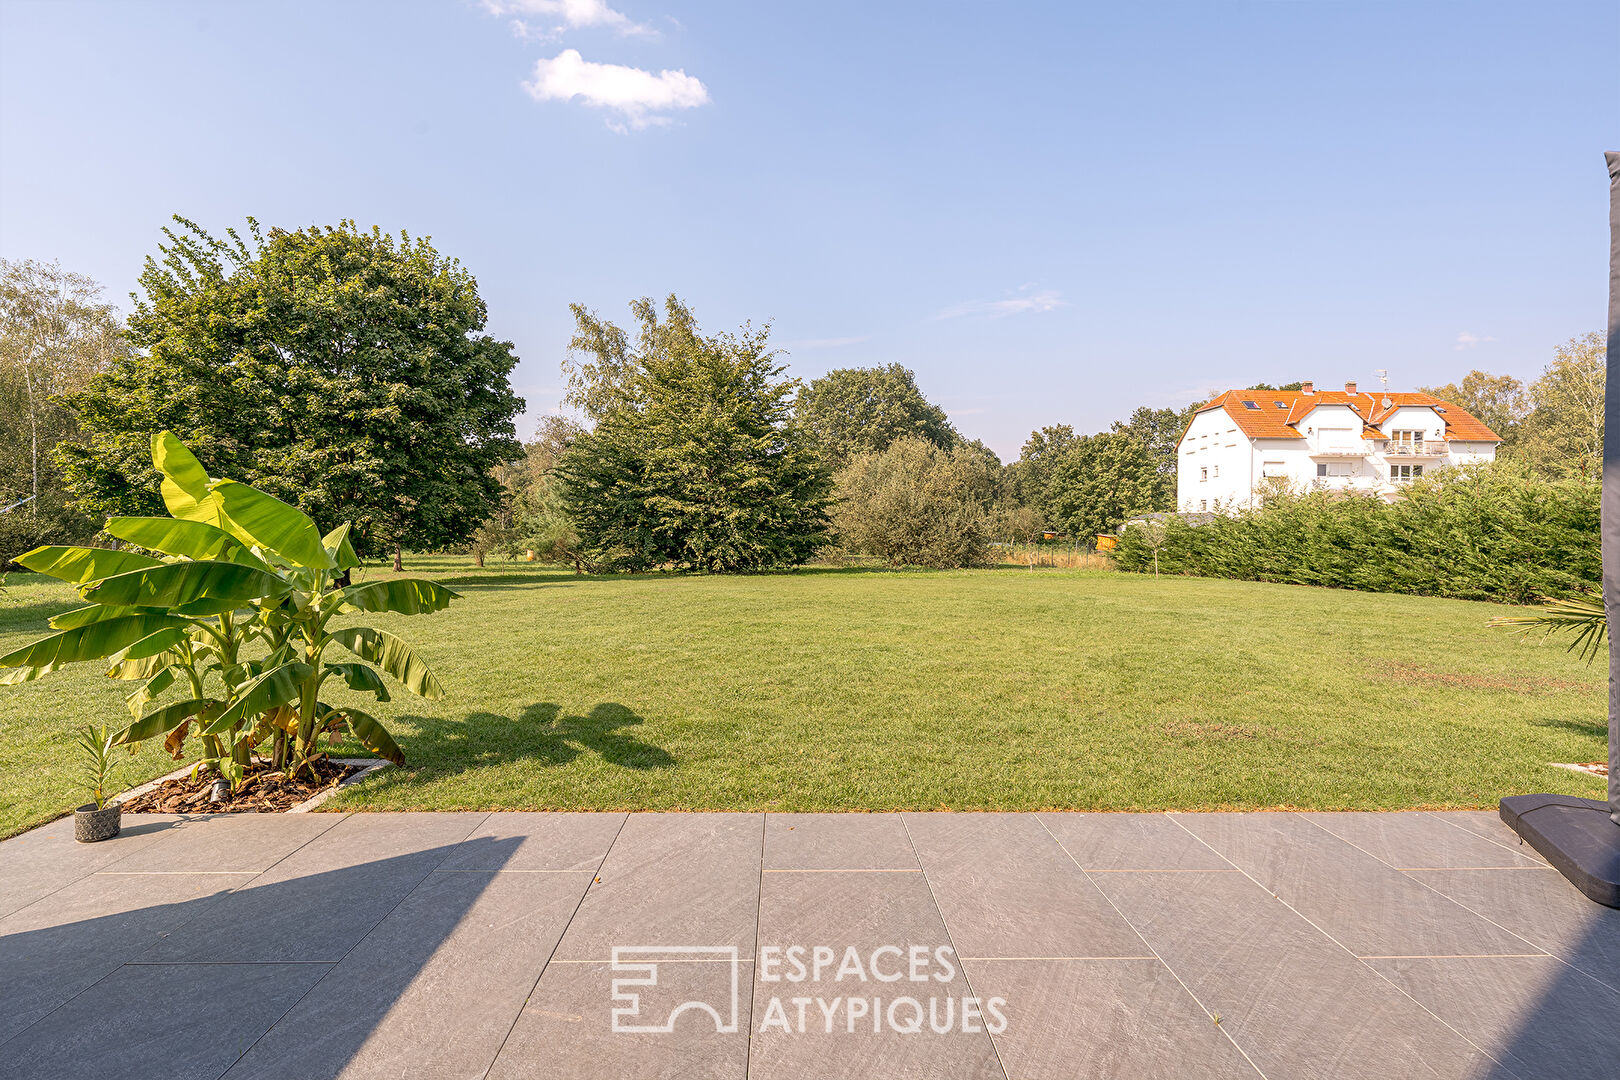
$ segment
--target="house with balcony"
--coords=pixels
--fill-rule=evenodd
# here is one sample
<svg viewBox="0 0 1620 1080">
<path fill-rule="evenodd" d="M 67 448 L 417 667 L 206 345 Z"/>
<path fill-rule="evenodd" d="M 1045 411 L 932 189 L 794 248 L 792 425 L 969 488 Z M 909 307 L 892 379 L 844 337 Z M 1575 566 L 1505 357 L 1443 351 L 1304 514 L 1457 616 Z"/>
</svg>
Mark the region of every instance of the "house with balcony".
<svg viewBox="0 0 1620 1080">
<path fill-rule="evenodd" d="M 1265 491 L 1282 481 L 1299 489 L 1318 488 L 1375 493 L 1389 500 L 1398 499 L 1402 484 L 1449 465 L 1493 460 L 1500 438 L 1484 424 L 1461 407 L 1423 393 L 1361 392 L 1353 381 L 1341 390 L 1319 391 L 1308 381 L 1297 391 L 1229 390 L 1199 408 L 1178 445 L 1178 508 L 1193 513 L 1255 505 Z"/>
</svg>

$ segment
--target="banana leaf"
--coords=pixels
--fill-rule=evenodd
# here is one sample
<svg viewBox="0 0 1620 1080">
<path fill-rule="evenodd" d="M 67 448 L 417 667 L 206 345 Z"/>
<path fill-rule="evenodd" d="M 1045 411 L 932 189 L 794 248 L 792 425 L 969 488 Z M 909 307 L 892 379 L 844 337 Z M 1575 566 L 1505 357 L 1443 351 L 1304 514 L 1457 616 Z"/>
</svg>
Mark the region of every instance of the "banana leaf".
<svg viewBox="0 0 1620 1080">
<path fill-rule="evenodd" d="M 161 493 L 168 510 L 175 518 L 203 523 L 221 529 L 228 529 L 220 501 L 209 491 L 209 475 L 194 455 L 170 431 L 162 431 L 152 438 L 152 453 L 154 464 L 162 475 Z"/>
<path fill-rule="evenodd" d="M 342 717 L 357 740 L 370 751 L 398 766 L 404 766 L 405 760 L 402 751 L 378 719 L 358 709 L 344 707 L 330 710 Z"/>
<path fill-rule="evenodd" d="M 161 517 L 112 517 L 106 523 L 103 530 L 113 536 L 145 548 L 194 560 L 221 560 L 235 562 L 269 571 L 269 567 L 254 555 L 235 537 L 221 529 L 203 522 Z"/>
<path fill-rule="evenodd" d="M 384 631 L 365 627 L 350 627 L 331 632 L 330 637 L 362 659 L 378 665 L 387 673 L 400 681 L 410 692 L 428 699 L 439 699 L 445 695 L 444 688 L 427 664 L 400 638 Z"/>
<path fill-rule="evenodd" d="M 381 676 L 372 668 L 366 664 L 352 663 L 327 663 L 324 667 L 340 676 L 349 688 L 357 691 L 374 693 L 378 702 L 386 702 L 390 700 L 390 695 L 386 685 Z"/>
<path fill-rule="evenodd" d="M 352 585 L 340 591 L 339 596 L 348 608 L 372 612 L 392 612 L 409 615 L 435 612 L 444 608 L 453 600 L 460 598 L 460 594 L 431 581 L 414 578 L 397 578 Z"/>
<path fill-rule="evenodd" d="M 299 699 L 303 681 L 314 671 L 310 666 L 301 662 L 290 662 L 264 672 L 242 688 L 235 701 L 215 719 L 202 729 L 202 734 L 217 734 L 246 719 L 276 707 L 293 703 Z"/>
<path fill-rule="evenodd" d="M 257 546 L 274 553 L 295 565 L 318 569 L 331 569 L 335 562 L 323 545 L 321 535 L 312 520 L 294 507 L 247 485 L 229 480 L 219 480 L 212 485 L 211 491 L 220 501 L 229 523 L 234 526 L 233 532 L 249 536 Z"/>
<path fill-rule="evenodd" d="M 322 540 L 323 546 L 333 560 L 336 569 L 340 572 L 358 567 L 360 563 L 349 540 L 350 524 L 345 523 L 327 534 Z"/>
<path fill-rule="evenodd" d="M 0 657 L 0 668 L 30 668 L 42 674 L 73 662 L 108 657 L 159 631 L 174 628 L 183 631 L 190 625 L 186 620 L 164 615 L 139 614 L 126 616 L 65 630 L 32 643 Z"/>
<path fill-rule="evenodd" d="M 132 571 L 80 586 L 80 596 L 98 603 L 169 609 L 208 599 L 238 603 L 285 594 L 291 587 L 277 575 L 239 563 L 219 561 L 183 561 Z"/>
<path fill-rule="evenodd" d="M 126 745 L 140 742 L 171 731 L 185 721 L 218 704 L 214 699 L 202 698 L 188 700 L 170 704 L 149 712 L 113 736 L 112 741 L 115 745 Z"/>
<path fill-rule="evenodd" d="M 130 552 L 98 548 L 52 546 L 38 547 L 13 560 L 30 570 L 76 584 L 80 584 L 139 569 L 163 565 L 160 560 Z"/>
</svg>

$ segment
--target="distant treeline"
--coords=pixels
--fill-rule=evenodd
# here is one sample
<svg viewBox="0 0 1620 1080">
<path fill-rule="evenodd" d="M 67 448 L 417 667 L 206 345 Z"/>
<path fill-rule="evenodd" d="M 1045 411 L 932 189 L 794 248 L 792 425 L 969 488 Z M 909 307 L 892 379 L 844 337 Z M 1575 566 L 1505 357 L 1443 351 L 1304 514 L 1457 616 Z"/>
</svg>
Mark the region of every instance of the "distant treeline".
<svg viewBox="0 0 1620 1080">
<path fill-rule="evenodd" d="M 1520 463 L 1500 462 L 1447 470 L 1406 487 L 1403 498 L 1390 504 L 1373 495 L 1282 491 L 1267 498 L 1259 508 L 1234 512 L 1197 525 L 1174 515 L 1148 525 L 1128 525 L 1115 553 L 1121 569 L 1143 572 L 1158 572 L 1528 604 L 1597 589 L 1600 583 L 1599 480 L 1576 475 L 1548 481 Z"/>
</svg>

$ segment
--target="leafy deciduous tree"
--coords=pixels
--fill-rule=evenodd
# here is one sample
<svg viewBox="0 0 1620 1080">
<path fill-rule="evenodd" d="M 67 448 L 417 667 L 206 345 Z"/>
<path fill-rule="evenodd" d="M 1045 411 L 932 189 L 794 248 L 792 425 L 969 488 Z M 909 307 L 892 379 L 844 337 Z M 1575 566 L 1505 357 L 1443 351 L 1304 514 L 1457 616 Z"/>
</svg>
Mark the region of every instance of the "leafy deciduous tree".
<svg viewBox="0 0 1620 1080">
<path fill-rule="evenodd" d="M 885 367 L 836 369 L 810 382 L 799 391 L 795 407 L 796 419 L 810 432 L 821 452 L 836 468 L 857 454 L 881 451 L 902 437 L 920 437 L 946 450 L 963 442 L 942 409 L 926 400 L 916 383 L 914 374 L 896 362 Z"/>
<path fill-rule="evenodd" d="M 1573 472 L 1592 477 L 1600 473 L 1603 447 L 1606 368 L 1606 338 L 1601 332 L 1590 332 L 1561 344 L 1544 372 L 1528 389 L 1534 407 L 1524 424 L 1520 441 L 1522 457 L 1547 474 L 1558 475 Z"/>
<path fill-rule="evenodd" d="M 1509 453 L 1516 443 L 1520 428 L 1530 411 L 1530 400 L 1522 381 L 1510 375 L 1494 375 L 1478 370 L 1472 370 L 1461 381 L 1433 387 L 1422 387 L 1419 391 L 1460 406 L 1484 423 L 1504 439 L 1500 450 Z"/>
<path fill-rule="evenodd" d="M 1131 431 L 1102 433 L 1077 439 L 1056 456 L 1048 485 L 1049 511 L 1056 525 L 1079 539 L 1111 531 L 1132 515 L 1149 510 L 1159 486 L 1158 461 L 1147 445 Z"/>
<path fill-rule="evenodd" d="M 56 396 L 77 390 L 127 351 L 121 325 L 110 305 L 100 301 L 100 286 L 88 277 L 65 270 L 53 263 L 0 261 L 0 509 L 25 499 L 29 501 L 0 517 L 0 560 L 41 543 L 85 538 L 95 531 L 95 524 L 72 509 L 52 453 L 58 444 L 80 437 L 73 415 L 55 400 Z"/>
<path fill-rule="evenodd" d="M 512 419 L 523 406 L 507 380 L 516 360 L 511 346 L 483 334 L 487 313 L 471 274 L 423 240 L 359 230 L 354 224 L 263 234 L 250 218 L 251 244 L 231 230 L 219 241 L 191 222 L 180 219 L 155 258 L 148 258 L 128 327 L 138 349 L 65 400 L 89 437 L 85 446 L 67 444 L 59 456 L 70 485 L 87 512 L 137 515 L 158 513 L 157 475 L 146 456 L 153 433 L 172 428 L 214 473 L 239 476 L 329 525 L 348 520 L 360 550 L 396 552 L 405 544 L 436 547 L 463 542 L 499 507 L 502 492 L 493 467 L 519 456 Z"/>
<path fill-rule="evenodd" d="M 824 542 L 831 480 L 801 429 L 791 422 L 789 400 L 795 388 L 767 347 L 768 330 L 745 326 L 738 334 L 702 335 L 688 307 L 670 295 L 662 323 L 649 299 L 631 305 L 640 323 L 637 345 L 630 347 L 628 335 L 576 305 L 577 341 L 595 341 L 602 350 L 589 365 L 581 365 L 576 399 L 596 422 L 594 429 L 577 435 L 557 463 L 561 500 L 577 531 L 586 560 L 599 567 L 638 570 L 668 565 L 709 572 L 742 572 L 803 563 Z"/>
</svg>

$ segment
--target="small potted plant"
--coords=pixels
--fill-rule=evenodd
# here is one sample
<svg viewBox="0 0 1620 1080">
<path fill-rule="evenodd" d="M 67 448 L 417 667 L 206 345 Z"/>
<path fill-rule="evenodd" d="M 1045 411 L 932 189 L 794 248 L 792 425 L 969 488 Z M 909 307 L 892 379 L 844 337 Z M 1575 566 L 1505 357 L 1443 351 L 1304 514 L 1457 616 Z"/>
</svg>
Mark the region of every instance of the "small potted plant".
<svg viewBox="0 0 1620 1080">
<path fill-rule="evenodd" d="M 75 815 L 75 837 L 78 842 L 91 843 L 113 838 L 119 834 L 121 825 L 121 805 L 107 802 L 107 795 L 115 765 L 113 745 L 104 725 L 99 733 L 87 726 L 77 733 L 77 740 L 85 755 L 85 772 L 94 800 L 77 808 Z"/>
</svg>

